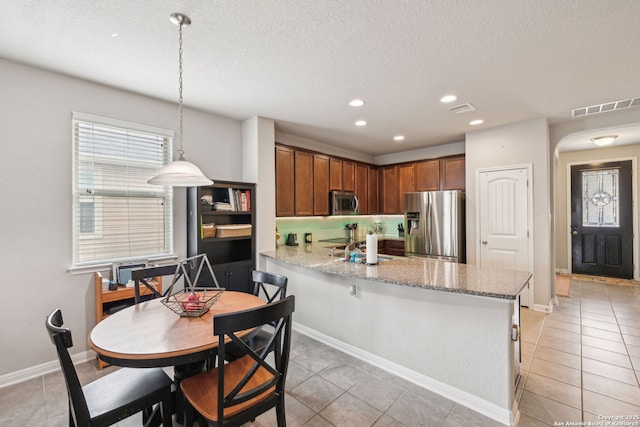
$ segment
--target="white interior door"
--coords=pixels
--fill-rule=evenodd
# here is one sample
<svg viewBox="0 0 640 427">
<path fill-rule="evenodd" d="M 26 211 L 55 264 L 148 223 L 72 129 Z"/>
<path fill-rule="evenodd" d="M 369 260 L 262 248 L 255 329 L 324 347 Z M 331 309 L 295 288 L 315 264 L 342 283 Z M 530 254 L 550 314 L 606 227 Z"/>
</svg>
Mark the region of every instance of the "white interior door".
<svg viewBox="0 0 640 427">
<path fill-rule="evenodd" d="M 494 170 L 481 170 L 477 172 L 478 198 L 479 241 L 477 245 L 480 265 L 506 269 L 512 269 L 533 272 L 533 267 L 530 258 L 530 244 L 529 227 L 531 215 L 530 206 L 530 194 L 529 181 L 530 167 L 519 167 L 510 169 Z M 528 306 L 533 303 L 532 282 L 528 291 L 525 289 L 521 296 L 521 305 Z"/>
</svg>

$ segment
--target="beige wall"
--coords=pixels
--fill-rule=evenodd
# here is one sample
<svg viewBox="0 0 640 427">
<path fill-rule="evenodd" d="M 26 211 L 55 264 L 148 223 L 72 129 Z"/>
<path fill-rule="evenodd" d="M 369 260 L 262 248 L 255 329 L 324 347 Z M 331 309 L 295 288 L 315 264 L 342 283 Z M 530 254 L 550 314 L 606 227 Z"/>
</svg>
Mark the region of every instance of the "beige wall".
<svg viewBox="0 0 640 427">
<path fill-rule="evenodd" d="M 475 175 L 476 169 L 528 164 L 532 165 L 533 185 L 533 230 L 530 230 L 530 235 L 533 240 L 533 268 L 534 304 L 536 308 L 545 310 L 549 308 L 551 300 L 554 295 L 553 286 L 553 273 L 551 251 L 551 226 L 549 154 L 549 142 L 548 125 L 546 119 L 538 119 L 467 133 L 466 138 L 466 190 L 467 263 L 473 264 L 477 263 L 476 245 L 477 241 L 476 218 L 476 188 Z"/>
<path fill-rule="evenodd" d="M 640 155 L 640 140 L 638 144 L 615 147 L 563 153 L 559 153 L 557 163 L 555 178 L 555 236 L 556 248 L 555 255 L 556 271 L 565 272 L 570 272 L 571 268 L 569 229 L 570 199 L 570 191 L 568 187 L 569 179 L 568 174 L 571 164 L 577 164 L 590 163 L 596 161 L 631 160 L 636 161 L 635 166 L 637 166 L 637 160 Z M 640 198 L 637 172 L 634 168 L 633 178 L 634 182 L 634 201 L 635 207 Z M 640 222 L 640 218 L 636 217 L 636 222 Z M 636 279 L 638 279 L 636 269 Z"/>
</svg>

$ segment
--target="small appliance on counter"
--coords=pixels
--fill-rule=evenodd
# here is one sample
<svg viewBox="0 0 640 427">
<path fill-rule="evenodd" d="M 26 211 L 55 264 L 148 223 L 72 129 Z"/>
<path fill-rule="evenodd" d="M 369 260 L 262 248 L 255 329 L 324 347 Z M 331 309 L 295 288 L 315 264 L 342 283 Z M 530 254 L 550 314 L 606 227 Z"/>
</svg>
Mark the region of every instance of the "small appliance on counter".
<svg viewBox="0 0 640 427">
<path fill-rule="evenodd" d="M 287 237 L 286 244 L 288 246 L 298 246 L 297 238 L 297 234 L 295 233 L 289 233 Z"/>
</svg>

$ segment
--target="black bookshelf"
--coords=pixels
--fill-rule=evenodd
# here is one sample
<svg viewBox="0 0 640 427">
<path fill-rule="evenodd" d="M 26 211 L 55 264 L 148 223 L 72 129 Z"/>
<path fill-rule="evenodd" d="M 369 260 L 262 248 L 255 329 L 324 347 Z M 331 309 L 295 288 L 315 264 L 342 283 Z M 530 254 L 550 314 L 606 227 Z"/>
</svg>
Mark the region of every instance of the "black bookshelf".
<svg viewBox="0 0 640 427">
<path fill-rule="evenodd" d="M 191 257 L 200 254 L 206 254 L 219 285 L 229 290 L 240 291 L 252 293 L 253 289 L 251 274 L 256 265 L 256 200 L 255 184 L 249 183 L 214 180 L 214 185 L 188 188 L 187 193 L 187 256 Z M 220 237 L 220 231 L 215 235 L 206 232 L 206 224 L 214 224 L 216 228 L 223 226 L 251 225 L 250 231 L 244 230 L 245 235 L 238 236 Z M 213 286 L 213 280 L 207 274 L 203 274 L 197 286 Z M 222 210 L 228 205 L 232 210 Z"/>
</svg>

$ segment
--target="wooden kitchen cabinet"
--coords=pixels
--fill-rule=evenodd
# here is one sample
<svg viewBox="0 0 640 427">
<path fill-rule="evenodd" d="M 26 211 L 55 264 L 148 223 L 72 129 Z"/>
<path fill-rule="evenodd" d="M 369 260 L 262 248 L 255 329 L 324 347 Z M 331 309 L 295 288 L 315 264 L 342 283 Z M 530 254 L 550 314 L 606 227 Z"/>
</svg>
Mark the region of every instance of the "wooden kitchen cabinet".
<svg viewBox="0 0 640 427">
<path fill-rule="evenodd" d="M 285 147 L 275 146 L 275 160 L 276 184 L 275 188 L 276 196 L 276 216 L 295 216 L 295 210 L 294 174 L 295 167 L 294 150 Z"/>
<path fill-rule="evenodd" d="M 343 161 L 343 191 L 351 192 L 355 192 L 355 163 L 347 161 Z"/>
<path fill-rule="evenodd" d="M 355 164 L 355 179 L 354 190 L 359 199 L 359 213 L 365 215 L 370 213 L 368 207 L 368 190 L 367 181 L 368 177 L 367 170 L 367 166 L 362 164 Z"/>
<path fill-rule="evenodd" d="M 379 168 L 379 180 L 380 198 L 379 200 L 382 214 L 396 214 L 400 212 L 399 208 L 398 191 L 398 168 L 392 165 Z"/>
<path fill-rule="evenodd" d="M 435 191 L 440 190 L 440 160 L 430 160 L 426 161 L 415 162 L 415 191 Z"/>
<path fill-rule="evenodd" d="M 404 194 L 410 192 L 415 192 L 414 169 L 414 163 L 406 165 L 402 165 L 398 167 L 398 175 L 399 179 L 398 192 L 398 197 L 399 209 L 396 213 L 404 213 Z"/>
<path fill-rule="evenodd" d="M 370 166 L 367 166 L 367 172 L 368 176 L 367 183 L 368 214 L 376 214 L 379 212 L 379 208 L 378 203 L 379 203 L 378 176 L 378 169 Z"/>
<path fill-rule="evenodd" d="M 465 156 L 454 156 L 456 157 L 445 158 L 440 160 L 441 186 L 441 190 L 465 190 Z"/>
<path fill-rule="evenodd" d="M 343 187 L 343 169 L 342 160 L 330 158 L 329 163 L 329 190 L 342 191 Z"/>
<path fill-rule="evenodd" d="M 309 216 L 313 215 L 313 155 L 309 153 L 300 151 L 295 151 L 295 174 L 294 181 L 295 193 L 294 197 L 295 203 L 295 216 Z"/>
<path fill-rule="evenodd" d="M 330 177 L 330 159 L 326 156 L 313 154 L 313 215 L 329 215 L 329 199 Z"/>
</svg>

